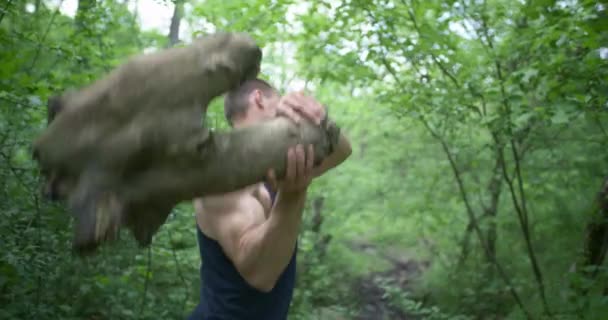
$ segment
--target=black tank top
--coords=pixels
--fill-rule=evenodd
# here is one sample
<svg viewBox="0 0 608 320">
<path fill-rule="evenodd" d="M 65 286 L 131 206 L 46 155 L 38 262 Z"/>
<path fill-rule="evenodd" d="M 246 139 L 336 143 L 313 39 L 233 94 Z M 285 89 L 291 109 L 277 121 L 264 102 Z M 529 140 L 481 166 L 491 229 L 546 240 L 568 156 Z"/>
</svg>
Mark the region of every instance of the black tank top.
<svg viewBox="0 0 608 320">
<path fill-rule="evenodd" d="M 204 235 L 197 226 L 198 241 L 202 262 L 200 270 L 201 280 L 200 302 L 188 319 L 193 320 L 280 320 L 287 319 L 288 310 L 293 294 L 296 272 L 296 258 L 297 246 L 289 263 L 272 290 L 268 293 L 262 292 L 252 287 L 245 281 L 225 254 L 218 242 Z M 270 194 L 273 204 L 276 196 L 267 185 L 266 187 Z"/>
</svg>

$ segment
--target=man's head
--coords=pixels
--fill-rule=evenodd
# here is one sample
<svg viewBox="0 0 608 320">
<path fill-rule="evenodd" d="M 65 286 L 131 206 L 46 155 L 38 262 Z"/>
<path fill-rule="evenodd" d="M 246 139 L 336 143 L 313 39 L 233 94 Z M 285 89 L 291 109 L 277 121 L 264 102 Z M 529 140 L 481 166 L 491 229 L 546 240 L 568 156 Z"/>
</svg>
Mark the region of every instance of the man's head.
<svg viewBox="0 0 608 320">
<path fill-rule="evenodd" d="M 224 102 L 224 110 L 226 118 L 232 127 L 237 127 L 276 117 L 277 104 L 280 99 L 280 93 L 265 81 L 260 79 L 253 79 L 245 82 L 237 88 L 227 93 Z"/>
</svg>

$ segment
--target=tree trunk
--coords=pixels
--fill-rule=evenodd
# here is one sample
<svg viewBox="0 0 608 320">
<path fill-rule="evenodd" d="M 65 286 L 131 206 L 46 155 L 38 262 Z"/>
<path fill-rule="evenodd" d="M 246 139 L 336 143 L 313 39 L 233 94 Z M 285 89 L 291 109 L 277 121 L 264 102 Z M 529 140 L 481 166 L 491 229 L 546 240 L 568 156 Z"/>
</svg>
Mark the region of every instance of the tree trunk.
<svg viewBox="0 0 608 320">
<path fill-rule="evenodd" d="M 494 168 L 492 171 L 492 176 L 488 184 L 487 190 L 490 195 L 490 201 L 488 205 L 483 204 L 483 215 L 475 219 L 476 222 L 481 225 L 486 219 L 490 219 L 487 226 L 486 236 L 487 248 L 485 255 L 486 261 L 491 264 L 496 260 L 496 249 L 497 233 L 496 220 L 498 212 L 498 205 L 502 189 L 501 162 L 497 151 L 497 153 Z M 462 270 L 470 252 L 470 242 L 471 234 L 474 230 L 474 220 L 469 219 L 461 245 L 461 252 L 457 266 L 457 270 Z M 493 274 L 489 271 L 488 276 Z"/>
<path fill-rule="evenodd" d="M 322 212 L 324 202 L 324 198 L 323 196 L 313 199 L 313 209 L 314 213 L 312 219 L 311 231 L 315 234 L 315 238 L 312 252 L 313 251 L 319 259 L 323 259 L 327 251 L 327 248 L 332 238 L 331 234 L 322 234 L 321 229 L 324 219 Z"/>
<path fill-rule="evenodd" d="M 594 278 L 597 273 L 597 268 L 602 265 L 606 257 L 608 250 L 608 177 L 607 177 L 601 190 L 598 195 L 594 209 L 595 212 L 587 226 L 586 237 L 584 247 L 584 251 L 583 270 L 594 269 L 587 273 Z"/>
<path fill-rule="evenodd" d="M 181 20 L 183 16 L 184 4 L 184 0 L 177 0 L 174 4 L 174 10 L 173 15 L 171 21 L 170 28 L 168 36 L 169 40 L 169 47 L 172 47 L 179 43 L 179 35 Z"/>
<path fill-rule="evenodd" d="M 587 279 L 585 284 L 578 281 L 570 283 L 570 288 L 578 294 L 572 298 L 580 299 L 578 297 L 587 295 L 592 290 L 599 290 L 604 296 L 608 296 L 608 284 L 598 284 L 596 280 L 599 273 L 608 253 L 608 177 L 606 177 L 594 203 L 591 209 L 592 213 L 587 226 L 583 246 L 583 255 L 572 265 L 571 270 L 578 273 Z M 586 284 L 593 284 L 591 287 Z"/>
<path fill-rule="evenodd" d="M 502 189 L 501 161 L 500 158 L 499 151 L 497 151 L 494 168 L 492 174 L 488 187 L 488 191 L 490 192 L 490 201 L 489 205 L 484 207 L 484 214 L 488 216 L 489 219 L 487 232 L 488 250 L 488 263 L 496 259 L 496 252 L 497 230 L 496 221 L 498 210 L 498 206 Z M 496 148 L 500 148 L 498 145 Z"/>
<path fill-rule="evenodd" d="M 69 209 L 76 214 L 77 222 L 74 241 L 75 249 L 84 253 L 94 250 L 102 241 L 114 238 L 118 229 L 123 225 L 130 229 L 140 245 L 147 246 L 176 204 L 206 195 L 230 192 L 263 181 L 268 169 L 274 168 L 279 179 L 284 176 L 287 148 L 296 144 L 314 144 L 316 165 L 338 144 L 339 130 L 331 121 L 321 127 L 306 123 L 296 124 L 285 118 L 278 118 L 258 125 L 223 133 L 195 135 L 185 141 L 172 141 L 177 151 L 160 157 L 150 156 L 151 161 L 145 161 L 129 170 L 119 181 L 109 182 L 107 186 L 91 183 L 102 180 L 95 177 L 98 173 L 94 168 L 81 175 L 77 192 L 72 193 L 69 202 Z"/>
<path fill-rule="evenodd" d="M 104 165 L 125 166 L 123 162 L 144 149 L 158 150 L 158 146 L 167 147 L 166 143 L 183 139 L 201 128 L 201 122 L 209 102 L 246 80 L 257 76 L 261 59 L 261 51 L 250 37 L 236 34 L 216 34 L 197 41 L 188 47 L 167 49 L 160 52 L 134 57 L 94 83 L 78 90 L 70 90 L 60 96 L 51 98 L 49 104 L 49 127 L 34 141 L 34 155 L 44 169 L 51 168 L 71 174 L 79 173 L 87 163 L 94 161 Z M 60 116 L 54 116 L 61 110 Z"/>
</svg>

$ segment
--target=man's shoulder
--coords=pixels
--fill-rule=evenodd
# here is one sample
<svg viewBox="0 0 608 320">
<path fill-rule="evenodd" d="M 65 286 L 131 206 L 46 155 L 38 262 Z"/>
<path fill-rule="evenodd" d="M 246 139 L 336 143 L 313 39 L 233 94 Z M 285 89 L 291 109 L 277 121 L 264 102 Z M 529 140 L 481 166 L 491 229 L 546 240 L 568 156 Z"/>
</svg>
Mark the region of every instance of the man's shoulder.
<svg viewBox="0 0 608 320">
<path fill-rule="evenodd" d="M 217 237 L 218 233 L 247 227 L 260 222 L 260 218 L 263 218 L 259 211 L 260 202 L 256 194 L 258 186 L 254 185 L 243 189 L 219 195 L 207 196 L 200 198 L 194 199 L 196 219 L 200 229 L 207 235 L 213 238 Z"/>
</svg>

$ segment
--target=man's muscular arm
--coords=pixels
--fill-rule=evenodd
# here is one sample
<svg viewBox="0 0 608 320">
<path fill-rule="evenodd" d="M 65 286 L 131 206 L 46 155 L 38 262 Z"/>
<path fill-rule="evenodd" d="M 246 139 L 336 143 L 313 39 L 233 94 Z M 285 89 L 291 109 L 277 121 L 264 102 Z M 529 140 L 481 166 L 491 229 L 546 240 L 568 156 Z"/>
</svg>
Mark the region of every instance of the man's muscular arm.
<svg viewBox="0 0 608 320">
<path fill-rule="evenodd" d="M 301 146 L 288 150 L 286 179 L 279 184 L 276 203 L 271 210 L 268 219 L 256 223 L 255 217 L 264 212 L 252 212 L 252 210 L 263 210 L 260 204 L 253 198 L 234 201 L 232 205 L 228 204 L 223 210 L 219 207 L 214 208 L 221 210 L 213 213 L 218 219 L 214 229 L 215 236 L 243 278 L 253 287 L 261 291 L 267 292 L 271 290 L 291 259 L 294 251 L 302 216 L 306 195 L 306 190 L 312 178 L 312 169 L 314 156 L 312 145 L 306 154 Z M 274 181 L 274 175 L 270 174 L 270 179 Z"/>
<path fill-rule="evenodd" d="M 241 274 L 249 284 L 261 291 L 268 292 L 272 289 L 289 262 L 294 251 L 302 216 L 302 212 L 305 200 L 305 193 L 291 194 L 279 193 L 275 207 L 271 211 L 269 219 L 258 226 L 245 231 L 235 244 L 235 249 L 233 262 Z"/>
<path fill-rule="evenodd" d="M 350 143 L 344 134 L 340 134 L 339 140 L 336 149 L 323 160 L 320 165 L 313 168 L 313 175 L 315 178 L 320 176 L 332 169 L 336 167 L 346 160 L 352 153 L 352 148 Z"/>
</svg>

